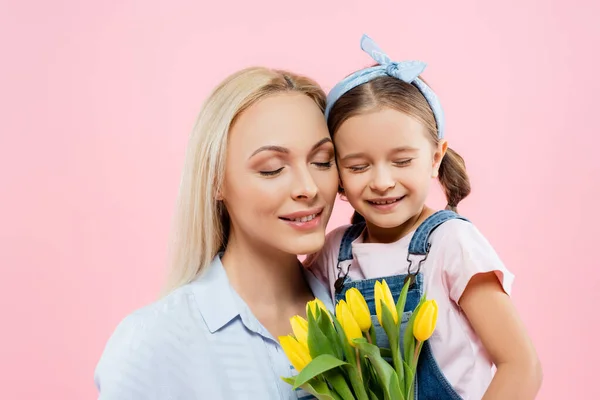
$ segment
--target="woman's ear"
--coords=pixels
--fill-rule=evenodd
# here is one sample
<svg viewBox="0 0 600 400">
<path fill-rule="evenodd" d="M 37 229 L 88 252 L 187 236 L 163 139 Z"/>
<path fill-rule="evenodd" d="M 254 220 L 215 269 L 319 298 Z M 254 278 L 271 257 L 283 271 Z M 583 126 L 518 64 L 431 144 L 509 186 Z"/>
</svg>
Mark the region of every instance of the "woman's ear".
<svg viewBox="0 0 600 400">
<path fill-rule="evenodd" d="M 221 187 L 217 189 L 215 195 L 215 199 L 218 201 L 223 201 L 225 197 L 224 194 L 224 190 L 222 186 Z"/>
</svg>

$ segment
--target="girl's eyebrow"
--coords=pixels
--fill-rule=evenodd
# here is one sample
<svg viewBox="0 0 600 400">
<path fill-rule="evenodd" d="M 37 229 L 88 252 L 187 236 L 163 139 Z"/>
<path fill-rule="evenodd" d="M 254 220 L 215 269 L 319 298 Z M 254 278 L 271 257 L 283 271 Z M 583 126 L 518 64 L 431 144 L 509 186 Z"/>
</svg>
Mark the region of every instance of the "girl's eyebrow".
<svg viewBox="0 0 600 400">
<path fill-rule="evenodd" d="M 402 146 L 400 147 L 394 148 L 391 152 L 391 153 L 406 152 L 411 152 L 418 151 L 418 149 L 408 146 Z"/>
<path fill-rule="evenodd" d="M 403 152 L 413 152 L 418 151 L 418 149 L 408 146 L 403 146 L 392 149 L 389 154 L 393 154 Z M 364 153 L 351 153 L 341 158 L 341 161 L 345 161 L 349 159 L 357 158 L 361 158 L 364 157 Z"/>
<path fill-rule="evenodd" d="M 352 153 L 345 156 L 341 159 L 341 161 L 345 161 L 349 159 L 356 158 L 360 158 L 364 157 L 364 154 L 362 153 Z"/>
</svg>

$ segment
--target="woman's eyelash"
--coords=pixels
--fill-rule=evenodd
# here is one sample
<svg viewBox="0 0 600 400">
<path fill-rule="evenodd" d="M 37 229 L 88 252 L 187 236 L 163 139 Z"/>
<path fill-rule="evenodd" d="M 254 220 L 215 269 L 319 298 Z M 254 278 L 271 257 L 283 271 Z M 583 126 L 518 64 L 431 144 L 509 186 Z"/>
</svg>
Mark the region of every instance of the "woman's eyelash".
<svg viewBox="0 0 600 400">
<path fill-rule="evenodd" d="M 281 167 L 281 168 L 275 170 L 267 171 L 259 171 L 259 174 L 263 176 L 274 176 L 280 173 L 284 168 L 285 167 Z M 333 163 L 333 161 L 330 161 L 326 162 L 313 162 L 313 164 L 319 168 L 327 169 L 332 167 Z"/>
<path fill-rule="evenodd" d="M 275 170 L 269 171 L 259 171 L 259 173 L 263 176 L 273 176 L 278 174 L 282 171 L 284 167 L 282 167 L 280 168 Z"/>
<path fill-rule="evenodd" d="M 333 163 L 333 161 L 330 161 L 326 162 L 314 162 L 313 164 L 320 168 L 328 168 L 332 167 Z"/>
</svg>

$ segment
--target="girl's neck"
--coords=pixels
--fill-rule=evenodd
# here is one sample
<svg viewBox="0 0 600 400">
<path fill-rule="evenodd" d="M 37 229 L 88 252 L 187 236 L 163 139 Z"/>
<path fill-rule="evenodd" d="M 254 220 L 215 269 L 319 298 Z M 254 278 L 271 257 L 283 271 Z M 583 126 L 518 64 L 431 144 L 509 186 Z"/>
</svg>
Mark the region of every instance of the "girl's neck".
<svg viewBox="0 0 600 400">
<path fill-rule="evenodd" d="M 401 239 L 418 228 L 419 225 L 435 212 L 427 206 L 423 206 L 420 212 L 410 218 L 401 225 L 391 228 L 384 228 L 374 225 L 368 221 L 366 221 L 366 228 L 364 242 L 367 243 L 392 243 Z"/>
</svg>

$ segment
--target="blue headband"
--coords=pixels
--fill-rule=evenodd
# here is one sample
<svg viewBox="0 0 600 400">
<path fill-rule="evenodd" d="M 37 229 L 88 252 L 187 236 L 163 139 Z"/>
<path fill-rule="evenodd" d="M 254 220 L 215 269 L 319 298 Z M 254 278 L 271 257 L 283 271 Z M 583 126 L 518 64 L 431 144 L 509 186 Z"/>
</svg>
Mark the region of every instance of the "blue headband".
<svg viewBox="0 0 600 400">
<path fill-rule="evenodd" d="M 418 77 L 426 68 L 426 64 L 420 61 L 411 61 L 395 62 L 390 59 L 369 36 L 363 35 L 361 39 L 361 49 L 371 56 L 379 65 L 357 71 L 340 82 L 331 90 L 327 97 L 327 103 L 325 111 L 325 116 L 328 120 L 330 110 L 340 97 L 350 90 L 360 85 L 368 82 L 378 77 L 386 76 L 390 76 L 411 84 L 418 88 L 429 104 L 433 112 L 437 124 L 438 136 L 441 140 L 444 136 L 445 121 L 442 107 L 437 97 L 430 87 Z"/>
</svg>

